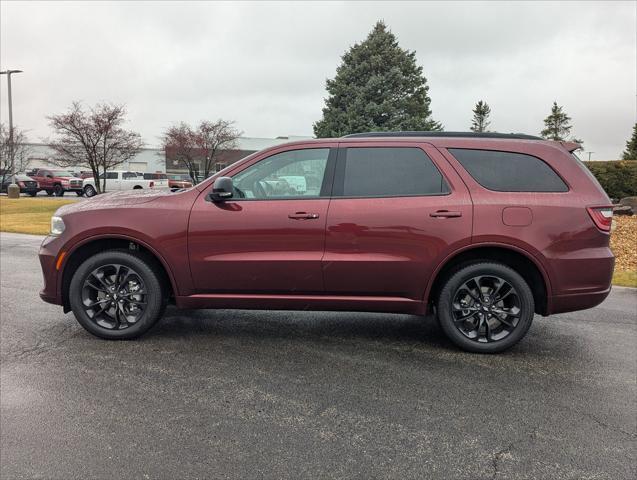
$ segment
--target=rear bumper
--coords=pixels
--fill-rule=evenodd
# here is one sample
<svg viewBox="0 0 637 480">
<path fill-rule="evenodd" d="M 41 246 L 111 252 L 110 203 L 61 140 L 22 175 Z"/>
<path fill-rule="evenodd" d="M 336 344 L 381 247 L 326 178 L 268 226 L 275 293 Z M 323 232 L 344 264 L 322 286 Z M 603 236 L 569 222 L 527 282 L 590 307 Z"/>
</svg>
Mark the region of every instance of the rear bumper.
<svg viewBox="0 0 637 480">
<path fill-rule="evenodd" d="M 553 296 L 551 299 L 551 314 L 570 312 L 592 308 L 598 305 L 604 301 L 611 291 L 610 285 L 607 289 L 600 291 Z"/>
</svg>

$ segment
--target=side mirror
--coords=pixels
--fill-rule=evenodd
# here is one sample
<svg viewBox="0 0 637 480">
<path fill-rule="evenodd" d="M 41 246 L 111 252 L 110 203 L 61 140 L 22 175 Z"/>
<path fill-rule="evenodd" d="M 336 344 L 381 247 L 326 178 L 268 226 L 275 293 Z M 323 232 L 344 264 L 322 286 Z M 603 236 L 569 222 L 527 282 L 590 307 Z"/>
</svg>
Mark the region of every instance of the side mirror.
<svg viewBox="0 0 637 480">
<path fill-rule="evenodd" d="M 233 197 L 233 183 L 232 178 L 228 177 L 218 177 L 214 182 L 212 190 L 210 197 L 214 202 L 222 202 L 229 199 Z"/>
</svg>

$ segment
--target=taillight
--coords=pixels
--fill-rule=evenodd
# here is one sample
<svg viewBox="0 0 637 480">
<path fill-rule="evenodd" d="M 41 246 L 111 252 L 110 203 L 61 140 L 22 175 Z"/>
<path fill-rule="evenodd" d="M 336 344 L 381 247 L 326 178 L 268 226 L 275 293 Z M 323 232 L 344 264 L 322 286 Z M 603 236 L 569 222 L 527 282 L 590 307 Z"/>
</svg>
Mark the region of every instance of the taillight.
<svg viewBox="0 0 637 480">
<path fill-rule="evenodd" d="M 599 207 L 587 207 L 588 212 L 596 226 L 601 230 L 606 232 L 610 232 L 612 224 L 613 208 L 608 206 L 603 206 Z"/>
<path fill-rule="evenodd" d="M 152 181 L 150 181 L 149 186 L 149 188 L 153 188 L 154 186 L 154 182 Z"/>
</svg>

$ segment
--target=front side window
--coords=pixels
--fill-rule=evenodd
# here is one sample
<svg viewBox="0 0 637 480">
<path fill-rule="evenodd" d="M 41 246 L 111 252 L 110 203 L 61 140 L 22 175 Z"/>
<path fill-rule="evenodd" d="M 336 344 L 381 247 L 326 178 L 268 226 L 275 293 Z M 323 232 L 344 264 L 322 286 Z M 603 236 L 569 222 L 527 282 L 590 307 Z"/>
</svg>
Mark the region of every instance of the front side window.
<svg viewBox="0 0 637 480">
<path fill-rule="evenodd" d="M 270 156 L 247 168 L 233 177 L 234 198 L 259 199 L 272 199 L 314 197 L 319 197 L 324 179 L 330 148 L 309 149 L 288 151 Z"/>
<path fill-rule="evenodd" d="M 439 195 L 449 193 L 449 189 L 442 175 L 432 161 L 422 149 L 413 147 L 376 147 L 364 148 L 346 148 L 344 158 L 339 158 L 338 175 L 338 182 L 335 186 L 334 196 L 369 197 L 415 196 L 426 195 Z"/>
<path fill-rule="evenodd" d="M 489 190 L 508 192 L 565 192 L 569 189 L 564 182 L 548 164 L 534 156 L 518 153 L 488 150 L 458 149 L 447 149 L 451 154 L 458 160 L 469 174 L 481 185 Z"/>
</svg>

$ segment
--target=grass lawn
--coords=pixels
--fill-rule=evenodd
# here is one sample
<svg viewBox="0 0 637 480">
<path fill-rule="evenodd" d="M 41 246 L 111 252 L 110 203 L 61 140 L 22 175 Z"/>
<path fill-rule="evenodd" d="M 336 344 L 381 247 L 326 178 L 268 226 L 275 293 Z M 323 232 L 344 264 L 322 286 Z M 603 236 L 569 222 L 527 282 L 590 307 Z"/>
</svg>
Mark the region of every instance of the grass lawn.
<svg viewBox="0 0 637 480">
<path fill-rule="evenodd" d="M 51 216 L 62 205 L 73 203 L 73 200 L 24 198 L 17 200 L 0 197 L 0 231 L 19 233 L 36 234 L 45 235 L 49 233 Z M 631 217 L 615 217 L 616 227 L 611 237 L 611 247 L 616 257 L 616 265 L 613 280 L 614 285 L 637 287 L 637 216 Z"/>
<path fill-rule="evenodd" d="M 26 197 L 18 199 L 9 199 L 5 197 L 0 197 L 0 231 L 8 232 L 32 234 L 45 235 L 49 233 L 51 217 L 59 207 L 71 203 L 75 203 L 71 200 L 26 198 Z"/>
</svg>

